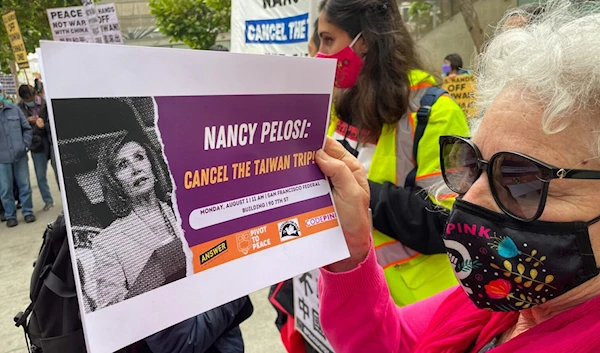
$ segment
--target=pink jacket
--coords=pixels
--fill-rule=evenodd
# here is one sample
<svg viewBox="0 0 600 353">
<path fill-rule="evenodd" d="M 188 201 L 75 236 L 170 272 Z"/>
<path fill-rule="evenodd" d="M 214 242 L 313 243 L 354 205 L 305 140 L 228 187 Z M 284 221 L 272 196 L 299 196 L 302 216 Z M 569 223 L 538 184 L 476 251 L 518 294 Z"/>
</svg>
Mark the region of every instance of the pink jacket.
<svg viewBox="0 0 600 353">
<path fill-rule="evenodd" d="M 321 324 L 336 353 L 451 353 L 477 352 L 490 341 L 515 324 L 519 313 L 493 313 L 477 309 L 460 287 L 451 288 L 428 299 L 402 308 L 397 307 L 392 300 L 381 267 L 377 264 L 375 252 L 372 248 L 367 258 L 354 270 L 344 273 L 332 273 L 322 269 L 319 290 L 321 304 L 320 313 Z M 556 352 L 583 353 L 600 352 L 600 296 L 579 306 L 555 316 L 494 349 L 488 353 L 543 352 Z"/>
</svg>

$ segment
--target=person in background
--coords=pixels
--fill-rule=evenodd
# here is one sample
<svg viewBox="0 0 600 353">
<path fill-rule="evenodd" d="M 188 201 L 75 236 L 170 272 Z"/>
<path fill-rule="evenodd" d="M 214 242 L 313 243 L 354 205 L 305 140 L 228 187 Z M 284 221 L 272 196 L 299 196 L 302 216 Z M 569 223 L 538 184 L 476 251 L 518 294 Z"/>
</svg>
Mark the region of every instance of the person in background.
<svg viewBox="0 0 600 353">
<path fill-rule="evenodd" d="M 32 138 L 32 129 L 23 112 L 15 105 L 5 102 L 4 96 L 4 92 L 0 89 L 0 199 L 2 203 L 4 218 L 6 219 L 8 228 L 18 226 L 16 202 L 14 195 L 13 184 L 18 184 L 19 198 L 23 205 L 22 212 L 26 223 L 34 223 L 36 219 L 33 213 L 32 195 L 31 191 L 27 153 L 30 147 Z"/>
<path fill-rule="evenodd" d="M 43 101 L 45 98 L 45 93 L 43 84 L 41 80 L 37 78 L 36 78 L 34 82 L 34 86 L 33 88 L 36 96 L 39 96 Z"/>
<path fill-rule="evenodd" d="M 45 101 L 38 96 L 37 100 L 32 87 L 28 85 L 20 85 L 18 92 L 20 99 L 18 105 L 30 123 L 33 131 L 30 149 L 35 171 L 38 186 L 43 200 L 45 204 L 43 210 L 47 211 L 54 206 L 53 198 L 48 184 L 47 175 L 48 164 L 51 154 L 51 146 L 49 138 L 51 133 L 48 118 L 48 113 Z"/>
<path fill-rule="evenodd" d="M 502 29 L 504 31 L 515 28 L 520 28 L 532 23 L 543 14 L 545 9 L 545 5 L 540 3 L 528 3 L 522 5 L 515 9 L 508 12 L 506 18 L 503 22 Z"/>
<path fill-rule="evenodd" d="M 50 126 L 49 121 L 49 115 L 46 113 L 46 115 L 48 118 L 46 121 L 48 122 L 47 127 L 48 134 L 47 136 L 49 144 L 49 150 L 50 160 L 52 167 L 54 171 L 55 179 L 58 186 L 61 187 L 59 182 L 55 156 L 54 152 L 52 135 Z M 45 97 L 45 92 L 43 83 L 38 79 L 34 86 L 35 100 L 36 104 L 42 106 L 46 107 L 46 112 L 47 112 L 47 107 Z"/>
<path fill-rule="evenodd" d="M 440 138 L 440 157 L 443 176 L 448 187 L 461 196 L 455 203 L 442 236 L 461 285 L 410 306 L 399 308 L 392 302 L 369 235 L 367 182 L 359 162 L 331 140 L 315 158 L 323 173 L 331 178 L 335 203 L 351 257 L 322 269 L 320 287 L 320 316 L 322 327 L 335 351 L 347 353 L 378 352 L 512 353 L 551 352 L 594 353 L 600 351 L 600 227 L 600 149 L 600 75 L 593 74 L 600 66 L 600 38 L 589 33 L 600 33 L 600 3 L 549 0 L 544 13 L 534 23 L 504 31 L 502 24 L 482 55 L 478 72 L 477 102 L 487 109 L 473 137 L 445 136 Z"/>
<path fill-rule="evenodd" d="M 460 75 L 467 75 L 471 73 L 467 70 L 463 69 L 463 61 L 459 54 L 450 54 L 445 57 L 442 67 L 443 75 L 445 77 L 452 77 Z"/>
<path fill-rule="evenodd" d="M 457 284 L 440 236 L 448 216 L 442 209 L 451 207 L 454 200 L 451 193 L 436 198 L 427 194 L 426 189 L 443 181 L 439 169 L 439 137 L 444 134 L 470 135 L 465 115 L 455 101 L 437 87 L 436 79 L 425 71 L 417 55 L 415 43 L 402 20 L 395 0 L 326 0 L 321 3 L 319 20 L 320 50 L 316 57 L 335 58 L 338 62 L 329 135 L 343 144 L 349 153 L 357 157 L 367 172 L 371 194 L 370 204 L 373 214 L 373 239 L 379 264 L 384 270 L 386 279 L 396 303 L 403 306 L 422 300 Z M 441 210 L 431 212 L 442 205 Z M 422 100 L 426 95 L 429 102 Z"/>
</svg>

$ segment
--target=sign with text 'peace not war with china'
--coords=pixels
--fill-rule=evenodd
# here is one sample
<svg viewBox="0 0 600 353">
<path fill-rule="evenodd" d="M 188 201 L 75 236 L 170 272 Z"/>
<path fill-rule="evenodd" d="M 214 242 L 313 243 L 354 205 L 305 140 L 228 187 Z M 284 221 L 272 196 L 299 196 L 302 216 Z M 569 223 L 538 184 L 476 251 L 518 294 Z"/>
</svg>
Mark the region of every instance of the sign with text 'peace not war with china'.
<svg viewBox="0 0 600 353">
<path fill-rule="evenodd" d="M 108 353 L 247 294 L 349 256 L 333 203 L 330 186 L 315 162 L 315 152 L 324 146 L 336 62 L 293 57 L 249 55 L 221 52 L 54 42 L 41 42 L 41 64 L 47 92 L 63 200 L 82 320 L 89 353 Z M 164 70 L 164 62 L 178 62 L 168 75 L 155 75 Z M 189 79 L 200 84 L 180 85 Z M 110 68 L 110 76 L 106 70 L 92 70 L 88 68 Z"/>
<path fill-rule="evenodd" d="M 83 6 L 48 9 L 47 11 L 48 17 L 54 40 L 57 41 L 95 43 L 95 39 L 86 10 Z M 123 39 L 119 24 L 115 5 L 112 3 L 95 6 L 99 28 L 103 38 L 104 43 L 113 44 L 124 44 Z"/>
<path fill-rule="evenodd" d="M 29 64 L 27 56 L 27 51 L 25 47 L 17 20 L 16 13 L 13 11 L 2 16 L 5 27 L 10 41 L 11 47 L 15 57 L 15 61 L 16 61 L 20 69 L 24 69 L 29 68 Z"/>
</svg>

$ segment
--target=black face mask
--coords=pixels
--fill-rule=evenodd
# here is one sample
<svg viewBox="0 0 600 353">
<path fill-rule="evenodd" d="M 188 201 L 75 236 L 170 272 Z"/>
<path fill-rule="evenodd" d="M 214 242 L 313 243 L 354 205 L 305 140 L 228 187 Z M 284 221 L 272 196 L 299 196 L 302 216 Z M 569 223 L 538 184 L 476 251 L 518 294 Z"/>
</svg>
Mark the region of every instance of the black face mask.
<svg viewBox="0 0 600 353">
<path fill-rule="evenodd" d="M 443 236 L 448 255 L 453 266 L 457 277 L 468 296 L 478 308 L 496 311 L 515 311 L 529 308 L 544 303 L 561 295 L 598 275 L 599 271 L 596 264 L 588 231 L 589 226 L 599 221 L 600 217 L 588 222 L 546 222 L 540 221 L 522 222 L 459 199 L 455 203 L 451 213 Z"/>
</svg>

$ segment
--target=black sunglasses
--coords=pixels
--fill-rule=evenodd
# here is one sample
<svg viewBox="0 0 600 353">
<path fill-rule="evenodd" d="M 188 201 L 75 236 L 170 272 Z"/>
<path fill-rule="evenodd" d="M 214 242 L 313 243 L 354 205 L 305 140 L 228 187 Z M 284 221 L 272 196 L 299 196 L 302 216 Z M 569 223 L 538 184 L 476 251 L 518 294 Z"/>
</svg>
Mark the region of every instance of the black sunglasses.
<svg viewBox="0 0 600 353">
<path fill-rule="evenodd" d="M 600 180 L 600 171 L 590 170 L 582 170 L 558 168 L 517 152 L 499 152 L 493 155 L 489 161 L 484 160 L 478 148 L 470 139 L 456 136 L 441 136 L 439 140 L 440 144 L 440 158 L 442 174 L 447 186 L 454 192 L 463 196 L 481 175 L 484 169 L 487 174 L 491 191 L 497 204 L 505 214 L 522 221 L 532 221 L 538 219 L 543 212 L 548 194 L 549 183 L 553 179 L 593 179 Z"/>
</svg>

